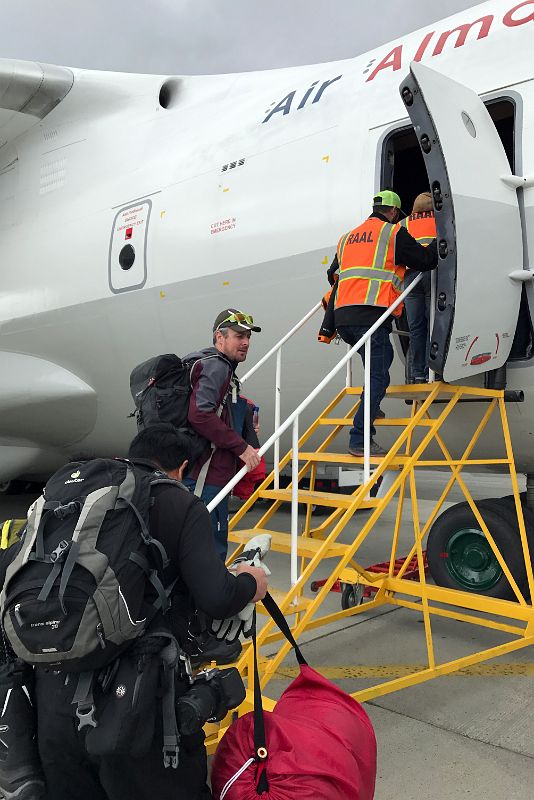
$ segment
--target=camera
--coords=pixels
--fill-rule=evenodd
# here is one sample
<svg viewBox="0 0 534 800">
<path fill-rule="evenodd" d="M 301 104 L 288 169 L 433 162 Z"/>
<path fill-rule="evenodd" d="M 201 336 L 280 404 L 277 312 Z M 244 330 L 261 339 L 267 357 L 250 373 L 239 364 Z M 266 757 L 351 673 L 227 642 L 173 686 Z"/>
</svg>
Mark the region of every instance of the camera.
<svg viewBox="0 0 534 800">
<path fill-rule="evenodd" d="M 192 679 L 192 684 L 188 692 L 176 701 L 177 723 L 181 735 L 190 735 L 199 731 L 207 721 L 219 721 L 223 719 L 230 709 L 236 708 L 245 700 L 246 690 L 239 672 L 235 667 L 222 670 L 213 668 L 200 671 Z"/>
</svg>

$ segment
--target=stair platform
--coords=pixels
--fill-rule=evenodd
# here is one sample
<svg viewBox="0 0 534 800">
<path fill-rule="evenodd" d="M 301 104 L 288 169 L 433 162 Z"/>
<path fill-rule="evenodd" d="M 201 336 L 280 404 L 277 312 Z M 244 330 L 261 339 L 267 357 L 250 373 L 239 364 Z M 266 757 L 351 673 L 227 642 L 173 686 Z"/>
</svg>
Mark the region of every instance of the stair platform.
<svg viewBox="0 0 534 800">
<path fill-rule="evenodd" d="M 329 492 L 309 491 L 299 490 L 298 495 L 299 503 L 336 508 L 350 508 L 354 501 L 354 495 Z M 278 500 L 284 502 L 291 502 L 292 498 L 291 490 L 260 490 L 259 497 L 267 499 Z M 359 508 L 367 509 L 376 507 L 380 501 L 375 499 L 362 500 L 358 507 Z"/>
<path fill-rule="evenodd" d="M 310 452 L 299 452 L 299 461 L 356 465 L 361 465 L 364 461 L 363 456 L 356 457 L 346 453 Z M 388 468 L 395 467 L 401 467 L 409 460 L 409 456 L 396 456 L 388 461 Z M 370 456 L 370 464 L 378 465 L 384 460 L 385 456 Z"/>
<path fill-rule="evenodd" d="M 229 531 L 229 540 L 235 543 L 245 544 L 259 533 L 271 535 L 271 550 L 287 554 L 291 552 L 291 534 L 262 529 L 242 529 Z M 324 539 L 315 539 L 310 537 L 298 536 L 298 555 L 308 558 L 312 558 L 324 546 Z M 330 544 L 326 551 L 325 557 L 339 557 L 345 554 L 347 546 L 338 542 Z"/>
<path fill-rule="evenodd" d="M 382 419 L 376 419 L 373 423 L 374 426 L 396 427 L 405 427 L 413 421 L 409 418 L 386 418 Z M 353 418 L 345 418 L 347 417 L 337 418 L 321 417 L 318 421 L 318 425 L 345 426 L 353 426 Z M 428 427 L 435 423 L 433 419 L 425 419 L 417 423 L 417 427 Z"/>
</svg>

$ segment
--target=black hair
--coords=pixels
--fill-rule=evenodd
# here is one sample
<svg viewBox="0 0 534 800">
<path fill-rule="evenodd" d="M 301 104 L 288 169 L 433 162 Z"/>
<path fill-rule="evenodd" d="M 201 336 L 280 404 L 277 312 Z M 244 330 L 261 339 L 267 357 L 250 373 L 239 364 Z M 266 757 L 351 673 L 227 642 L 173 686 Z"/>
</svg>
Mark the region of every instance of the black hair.
<svg viewBox="0 0 534 800">
<path fill-rule="evenodd" d="M 373 205 L 373 213 L 378 213 L 383 215 L 387 212 L 391 210 L 392 206 L 377 205 Z"/>
<path fill-rule="evenodd" d="M 184 461 L 190 459 L 190 442 L 187 433 L 180 431 L 169 423 L 159 423 L 150 426 L 139 432 L 131 442 L 128 453 L 128 458 L 133 460 L 138 459 L 144 459 L 154 462 L 164 470 L 168 471 L 178 469 Z"/>
</svg>

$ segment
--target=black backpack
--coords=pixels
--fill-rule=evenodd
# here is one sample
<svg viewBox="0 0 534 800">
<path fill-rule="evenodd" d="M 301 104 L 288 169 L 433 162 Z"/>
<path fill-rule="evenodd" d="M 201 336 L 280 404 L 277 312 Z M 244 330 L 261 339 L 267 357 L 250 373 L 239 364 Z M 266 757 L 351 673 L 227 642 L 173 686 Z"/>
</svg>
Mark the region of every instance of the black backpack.
<svg viewBox="0 0 534 800">
<path fill-rule="evenodd" d="M 191 372 L 196 361 L 184 361 L 175 354 L 164 354 L 149 359 L 133 369 L 130 376 L 130 389 L 136 408 L 132 415 L 136 417 L 138 431 L 154 424 L 164 422 L 170 423 L 190 437 L 190 465 L 194 464 L 209 446 L 208 441 L 191 428 L 187 420 L 191 390 Z M 205 358 L 215 358 L 219 356 L 213 355 Z"/>
<path fill-rule="evenodd" d="M 18 657 L 32 665 L 51 665 L 56 669 L 81 672 L 97 670 L 114 660 L 131 642 L 141 636 L 157 613 L 167 611 L 173 586 L 164 586 L 161 573 L 169 563 L 162 543 L 151 537 L 148 526 L 152 487 L 160 482 L 179 485 L 160 472 L 121 459 L 100 459 L 68 463 L 49 479 L 42 495 L 30 509 L 26 530 L 17 552 L 7 571 L 0 599 L 1 620 L 6 637 Z"/>
</svg>

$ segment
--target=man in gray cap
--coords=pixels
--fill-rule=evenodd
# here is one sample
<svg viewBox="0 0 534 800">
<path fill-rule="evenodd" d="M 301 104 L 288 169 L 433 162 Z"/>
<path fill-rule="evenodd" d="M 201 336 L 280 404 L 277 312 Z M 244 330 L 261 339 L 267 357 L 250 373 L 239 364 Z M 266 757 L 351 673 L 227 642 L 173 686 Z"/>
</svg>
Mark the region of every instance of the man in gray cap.
<svg viewBox="0 0 534 800">
<path fill-rule="evenodd" d="M 237 366 L 247 358 L 252 332 L 260 332 L 261 328 L 254 324 L 253 317 L 234 308 L 226 308 L 218 314 L 213 325 L 213 346 L 187 355 L 183 360 L 194 363 L 191 372 L 192 389 L 189 408 L 188 420 L 193 429 L 208 441 L 209 445 L 193 466 L 189 477 L 185 482 L 207 505 L 245 463 L 252 470 L 261 462 L 256 450 L 246 442 L 233 427 L 232 406 L 236 403 L 239 385 L 235 373 Z M 226 560 L 228 528 L 228 498 L 225 498 L 211 514 L 212 523 L 216 547 L 221 559 Z M 203 481 L 201 492 L 198 485 Z"/>
</svg>

